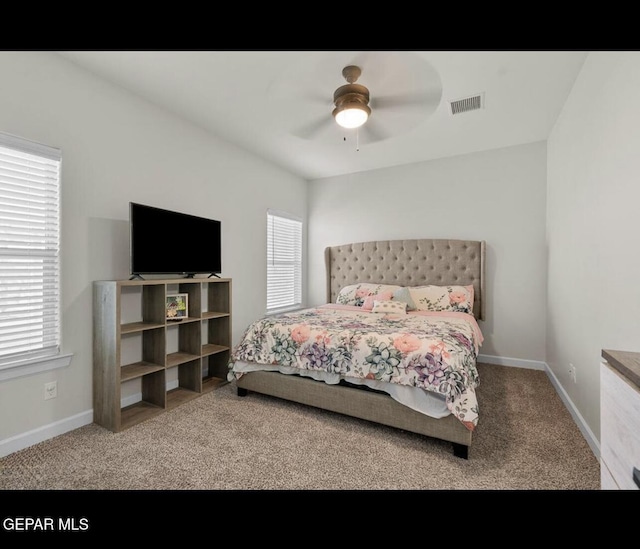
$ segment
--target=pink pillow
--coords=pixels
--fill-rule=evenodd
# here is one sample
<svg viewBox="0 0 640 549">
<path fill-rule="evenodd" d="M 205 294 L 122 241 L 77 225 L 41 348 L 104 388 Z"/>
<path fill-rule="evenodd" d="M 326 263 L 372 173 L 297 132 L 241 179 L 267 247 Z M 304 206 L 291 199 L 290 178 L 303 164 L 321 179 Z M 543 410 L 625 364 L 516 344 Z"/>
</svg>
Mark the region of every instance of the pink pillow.
<svg viewBox="0 0 640 549">
<path fill-rule="evenodd" d="M 393 291 L 384 291 L 377 294 L 367 296 L 364 301 L 362 307 L 365 310 L 372 310 L 374 305 L 374 301 L 384 301 L 391 300 L 393 296 Z"/>
</svg>

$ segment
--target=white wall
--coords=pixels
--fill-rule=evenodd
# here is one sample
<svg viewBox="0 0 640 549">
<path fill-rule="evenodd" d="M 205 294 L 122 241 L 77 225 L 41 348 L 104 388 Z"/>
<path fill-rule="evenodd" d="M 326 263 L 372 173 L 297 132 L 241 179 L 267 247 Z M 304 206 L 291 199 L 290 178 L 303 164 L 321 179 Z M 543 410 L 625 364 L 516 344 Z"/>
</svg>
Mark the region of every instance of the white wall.
<svg viewBox="0 0 640 549">
<path fill-rule="evenodd" d="M 599 405 L 599 366 L 602 348 L 640 352 L 640 130 L 640 109 L 636 106 L 640 92 L 640 52 L 597 52 L 589 54 L 548 141 L 548 204 L 547 215 L 548 271 L 547 362 L 594 434 L 599 437 L 600 428 Z M 575 364 L 577 384 L 569 380 L 568 363 Z"/>
<path fill-rule="evenodd" d="M 546 251 L 545 247 L 546 153 L 544 141 L 531 144 L 313 181 L 309 188 L 309 266 L 309 304 L 325 302 L 324 247 L 353 242 L 385 239 L 442 238 L 485 240 L 487 244 L 487 320 L 480 323 L 485 339 L 481 354 L 537 361 L 545 360 Z"/>
<path fill-rule="evenodd" d="M 62 317 L 63 351 L 75 353 L 70 367 L 0 382 L 0 447 L 3 441 L 92 410 L 92 281 L 102 279 L 128 278 L 128 203 L 134 201 L 222 220 L 223 233 L 223 276 L 233 278 L 233 335 L 236 342 L 248 323 L 264 313 L 266 301 L 266 208 L 285 210 L 306 219 L 306 182 L 218 139 L 123 90 L 93 76 L 51 52 L 0 52 L 0 130 L 62 149 Z M 44 402 L 44 383 L 54 380 L 58 382 L 58 398 Z"/>
</svg>

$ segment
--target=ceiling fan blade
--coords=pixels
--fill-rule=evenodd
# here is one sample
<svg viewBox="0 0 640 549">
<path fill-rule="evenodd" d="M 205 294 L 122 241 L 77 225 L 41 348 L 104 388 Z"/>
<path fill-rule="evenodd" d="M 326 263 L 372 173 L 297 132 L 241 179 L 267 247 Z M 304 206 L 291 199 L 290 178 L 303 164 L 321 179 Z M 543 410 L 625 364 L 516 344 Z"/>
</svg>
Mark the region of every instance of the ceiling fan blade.
<svg viewBox="0 0 640 549">
<path fill-rule="evenodd" d="M 441 95 L 441 90 L 429 90 L 424 92 L 406 95 L 396 95 L 376 96 L 371 98 L 370 103 L 372 109 L 383 109 L 409 107 L 423 107 L 426 109 L 431 109 L 435 107 L 440 103 Z"/>
<path fill-rule="evenodd" d="M 391 134 L 372 116 L 364 125 L 359 128 L 361 141 L 366 144 L 385 140 L 391 137 Z"/>
<path fill-rule="evenodd" d="M 327 97 L 325 94 L 315 93 L 308 93 L 304 95 L 301 99 L 309 103 L 317 105 L 321 105 L 324 107 L 330 107 L 333 105 L 332 96 Z"/>
<path fill-rule="evenodd" d="M 292 132 L 294 135 L 303 139 L 312 139 L 316 136 L 323 130 L 329 127 L 333 122 L 331 115 L 324 115 L 298 128 Z"/>
</svg>

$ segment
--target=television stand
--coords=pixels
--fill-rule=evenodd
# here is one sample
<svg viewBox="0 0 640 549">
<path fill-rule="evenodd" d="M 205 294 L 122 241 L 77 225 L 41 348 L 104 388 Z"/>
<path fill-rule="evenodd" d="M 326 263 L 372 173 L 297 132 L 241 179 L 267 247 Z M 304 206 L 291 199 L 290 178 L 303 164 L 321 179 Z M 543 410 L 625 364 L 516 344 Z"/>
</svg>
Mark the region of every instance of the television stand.
<svg viewBox="0 0 640 549">
<path fill-rule="evenodd" d="M 145 279 L 141 276 L 136 274 L 130 277 L 129 280 L 133 280 L 138 279 L 143 280 Z"/>
<path fill-rule="evenodd" d="M 173 278 L 169 279 L 94 281 L 93 286 L 93 397 L 94 422 L 106 428 L 118 432 L 185 403 L 226 383 L 232 343 L 231 279 L 192 279 Z M 166 296 L 176 293 L 188 294 L 188 317 L 176 322 L 166 318 Z M 121 403 L 121 385 L 136 382 L 141 395 L 136 403 Z"/>
<path fill-rule="evenodd" d="M 206 278 L 217 277 L 215 278 L 220 278 L 220 276 L 214 273 L 212 273 Z"/>
</svg>

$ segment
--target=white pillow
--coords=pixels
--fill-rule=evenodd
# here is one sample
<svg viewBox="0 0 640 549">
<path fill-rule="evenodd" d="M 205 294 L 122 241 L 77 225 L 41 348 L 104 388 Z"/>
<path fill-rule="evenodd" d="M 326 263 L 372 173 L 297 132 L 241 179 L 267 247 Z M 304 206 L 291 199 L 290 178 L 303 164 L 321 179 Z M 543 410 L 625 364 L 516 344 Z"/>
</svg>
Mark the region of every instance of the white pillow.
<svg viewBox="0 0 640 549">
<path fill-rule="evenodd" d="M 373 313 L 385 313 L 406 315 L 407 302 L 405 302 L 388 300 L 380 301 L 375 300 L 372 310 Z"/>
</svg>

